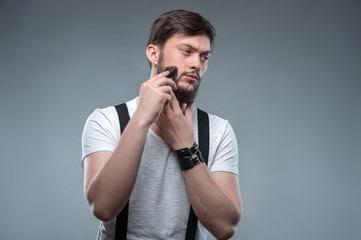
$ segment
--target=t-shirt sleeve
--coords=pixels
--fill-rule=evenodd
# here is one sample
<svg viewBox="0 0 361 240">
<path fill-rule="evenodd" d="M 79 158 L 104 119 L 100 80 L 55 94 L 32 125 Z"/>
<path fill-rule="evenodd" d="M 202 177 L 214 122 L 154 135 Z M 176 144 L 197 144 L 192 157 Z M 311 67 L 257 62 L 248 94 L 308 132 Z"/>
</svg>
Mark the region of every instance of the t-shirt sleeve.
<svg viewBox="0 0 361 240">
<path fill-rule="evenodd" d="M 116 132 L 114 124 L 114 119 L 112 118 L 111 111 L 114 109 L 108 108 L 106 109 L 96 109 L 87 119 L 83 130 L 82 139 L 82 154 L 81 165 L 83 168 L 83 161 L 86 156 L 94 152 L 101 151 L 112 151 L 115 149 L 117 142 L 117 137 L 114 133 Z"/>
<path fill-rule="evenodd" d="M 221 136 L 221 140 L 217 148 L 215 153 L 214 162 L 209 172 L 222 171 L 231 172 L 238 175 L 239 174 L 238 165 L 238 147 L 236 138 L 233 129 L 227 120 L 226 125 L 223 133 Z M 216 137 L 218 136 L 213 136 Z"/>
</svg>

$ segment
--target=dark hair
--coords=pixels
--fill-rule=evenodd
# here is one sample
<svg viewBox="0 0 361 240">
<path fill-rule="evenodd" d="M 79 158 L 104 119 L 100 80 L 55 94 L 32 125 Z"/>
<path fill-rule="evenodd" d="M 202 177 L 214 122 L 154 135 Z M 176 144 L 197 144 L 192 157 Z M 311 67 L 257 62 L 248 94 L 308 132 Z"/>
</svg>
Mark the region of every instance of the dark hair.
<svg viewBox="0 0 361 240">
<path fill-rule="evenodd" d="M 159 18 L 155 20 L 151 28 L 147 46 L 151 44 L 158 45 L 162 49 L 169 38 L 176 34 L 182 34 L 191 36 L 200 35 L 204 35 L 209 38 L 212 52 L 214 45 L 215 34 L 216 35 L 214 27 L 210 24 L 211 23 L 200 15 L 200 14 L 184 10 L 174 10 L 162 14 Z"/>
</svg>

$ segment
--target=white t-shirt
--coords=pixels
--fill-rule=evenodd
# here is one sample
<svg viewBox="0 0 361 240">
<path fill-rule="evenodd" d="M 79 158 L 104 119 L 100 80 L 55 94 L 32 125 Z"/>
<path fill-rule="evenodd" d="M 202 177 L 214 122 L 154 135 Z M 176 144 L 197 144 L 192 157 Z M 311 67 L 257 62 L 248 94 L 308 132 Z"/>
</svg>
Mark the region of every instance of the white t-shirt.
<svg viewBox="0 0 361 240">
<path fill-rule="evenodd" d="M 188 200 L 184 183 L 176 155 L 162 138 L 149 129 L 139 169 L 136 181 L 129 202 L 128 226 L 127 239 L 185 239 L 186 229 L 190 205 Z M 118 115 L 114 106 L 101 109 L 96 109 L 88 118 L 84 127 L 82 139 L 82 157 L 81 166 L 83 166 L 83 159 L 91 153 L 104 150 L 113 151 L 120 139 L 120 127 Z M 232 128 L 228 121 L 209 113 L 210 133 L 210 139 L 208 168 L 210 172 L 219 171 L 231 172 L 238 175 L 238 153 L 237 142 Z M 116 219 L 106 222 L 100 222 L 97 240 L 114 239 Z M 194 104 L 192 110 L 194 138 L 198 144 L 197 110 Z M 198 220 L 196 239 L 207 239 L 207 231 Z M 131 118 L 137 108 L 136 98 L 126 103 Z"/>
</svg>

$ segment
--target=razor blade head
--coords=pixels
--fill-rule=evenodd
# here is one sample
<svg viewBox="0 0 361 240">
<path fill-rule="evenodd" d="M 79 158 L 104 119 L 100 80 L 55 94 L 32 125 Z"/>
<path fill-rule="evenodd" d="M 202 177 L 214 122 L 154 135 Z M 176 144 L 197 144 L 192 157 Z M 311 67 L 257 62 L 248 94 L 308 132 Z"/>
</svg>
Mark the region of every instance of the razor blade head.
<svg viewBox="0 0 361 240">
<path fill-rule="evenodd" d="M 169 74 L 165 77 L 170 78 L 172 78 L 170 79 L 175 80 L 177 76 L 178 72 L 177 67 L 172 66 L 170 67 L 166 67 L 165 71 L 169 71 Z"/>
</svg>

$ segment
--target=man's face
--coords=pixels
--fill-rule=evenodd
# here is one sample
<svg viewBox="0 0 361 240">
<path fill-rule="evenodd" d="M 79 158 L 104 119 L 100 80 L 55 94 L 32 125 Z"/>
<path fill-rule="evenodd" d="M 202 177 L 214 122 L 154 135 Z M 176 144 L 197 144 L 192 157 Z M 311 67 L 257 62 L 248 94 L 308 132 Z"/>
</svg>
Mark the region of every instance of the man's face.
<svg viewBox="0 0 361 240">
<path fill-rule="evenodd" d="M 178 35 L 174 35 L 166 41 L 163 50 L 161 50 L 157 67 L 157 72 L 160 73 L 164 71 L 168 67 L 174 66 L 178 68 L 178 75 L 175 81 L 178 88 L 174 92 L 178 100 L 184 103 L 188 103 L 194 100 L 202 77 L 206 72 L 210 55 L 210 42 L 207 36 L 200 35 L 194 36 Z"/>
</svg>

